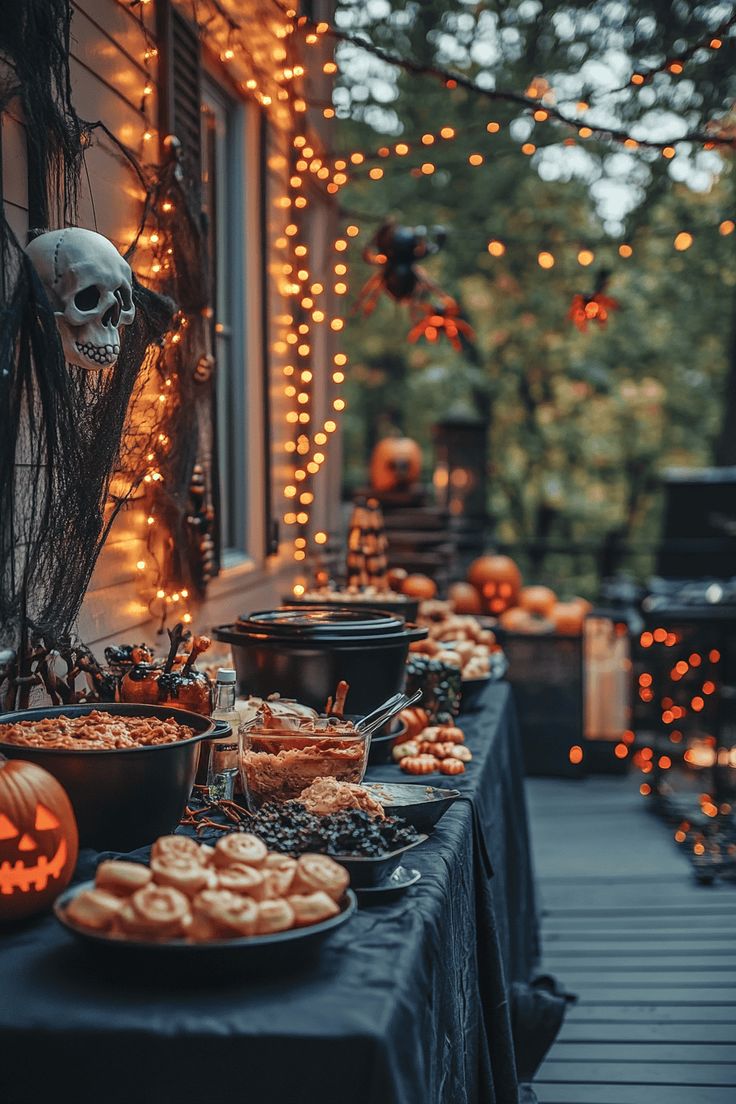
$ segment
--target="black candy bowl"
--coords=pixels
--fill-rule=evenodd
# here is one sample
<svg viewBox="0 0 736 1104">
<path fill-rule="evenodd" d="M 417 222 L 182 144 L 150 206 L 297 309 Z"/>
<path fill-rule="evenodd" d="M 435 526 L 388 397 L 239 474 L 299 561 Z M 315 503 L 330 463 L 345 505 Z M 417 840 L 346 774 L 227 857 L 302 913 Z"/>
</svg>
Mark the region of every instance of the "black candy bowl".
<svg viewBox="0 0 736 1104">
<path fill-rule="evenodd" d="M 35 763 L 53 775 L 67 791 L 77 819 L 80 846 L 102 850 L 129 851 L 151 843 L 159 836 L 174 832 L 192 790 L 198 762 L 201 741 L 214 731 L 214 724 L 206 717 L 167 706 L 99 703 L 54 707 L 0 714 L 0 753 L 10 759 L 20 759 Z M 95 710 L 123 716 L 170 718 L 193 729 L 195 734 L 186 740 L 154 746 L 103 751 L 35 748 L 2 742 L 2 725 L 25 720 L 38 720 L 58 716 L 82 716 Z"/>
<path fill-rule="evenodd" d="M 241 617 L 235 624 L 220 626 L 213 630 L 217 639 L 231 646 L 241 694 L 266 697 L 277 692 L 322 712 L 341 679 L 348 683 L 347 710 L 352 715 L 365 715 L 403 687 L 409 643 L 427 637 L 427 629 L 404 623 L 404 619 L 373 609 L 324 606 L 304 607 L 286 606 L 275 610 L 262 611 Z"/>
</svg>

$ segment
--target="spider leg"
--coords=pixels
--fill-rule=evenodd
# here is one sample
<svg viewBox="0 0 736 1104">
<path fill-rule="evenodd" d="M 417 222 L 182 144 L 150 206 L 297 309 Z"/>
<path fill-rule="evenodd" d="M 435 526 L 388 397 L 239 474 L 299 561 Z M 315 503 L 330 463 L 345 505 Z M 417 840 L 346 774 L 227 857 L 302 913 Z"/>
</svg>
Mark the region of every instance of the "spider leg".
<svg viewBox="0 0 736 1104">
<path fill-rule="evenodd" d="M 375 308 L 383 287 L 383 276 L 382 272 L 377 272 L 368 279 L 360 290 L 353 306 L 353 314 L 357 313 L 362 310 L 366 316 L 371 314 Z"/>
</svg>

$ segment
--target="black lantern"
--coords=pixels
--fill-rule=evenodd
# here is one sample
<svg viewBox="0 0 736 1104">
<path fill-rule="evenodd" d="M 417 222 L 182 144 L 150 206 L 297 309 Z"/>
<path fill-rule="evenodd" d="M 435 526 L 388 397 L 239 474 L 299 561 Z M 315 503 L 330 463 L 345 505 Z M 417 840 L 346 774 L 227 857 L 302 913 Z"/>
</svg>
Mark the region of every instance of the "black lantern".
<svg viewBox="0 0 736 1104">
<path fill-rule="evenodd" d="M 483 551 L 489 519 L 487 509 L 487 485 L 488 419 L 468 403 L 460 403 L 450 408 L 448 414 L 433 426 L 435 461 L 433 480 L 438 504 L 448 511 L 458 540 L 458 550 L 462 559 L 469 561 Z"/>
</svg>

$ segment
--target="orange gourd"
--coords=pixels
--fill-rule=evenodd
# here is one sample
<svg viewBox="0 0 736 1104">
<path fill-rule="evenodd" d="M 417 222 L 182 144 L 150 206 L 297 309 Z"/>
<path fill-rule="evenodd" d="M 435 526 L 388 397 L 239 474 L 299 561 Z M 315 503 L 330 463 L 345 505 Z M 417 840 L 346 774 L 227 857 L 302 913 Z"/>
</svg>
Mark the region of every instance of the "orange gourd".
<svg viewBox="0 0 736 1104">
<path fill-rule="evenodd" d="M 415 775 L 427 774 L 435 771 L 439 765 L 439 760 L 432 755 L 420 755 L 403 758 L 400 763 L 400 767 L 404 772 Z"/>
<path fill-rule="evenodd" d="M 428 600 L 434 598 L 437 593 L 437 587 L 434 581 L 424 574 L 415 573 L 408 576 L 404 581 L 402 587 L 402 591 L 406 596 L 423 600 Z"/>
<path fill-rule="evenodd" d="M 497 615 L 511 607 L 516 606 L 522 583 L 521 573 L 517 565 L 510 557 L 502 555 L 484 555 L 473 561 L 468 571 L 467 580 L 480 592 L 486 608 L 491 613 Z"/>
<path fill-rule="evenodd" d="M 555 632 L 561 635 L 572 636 L 578 636 L 582 634 L 585 617 L 585 611 L 578 602 L 558 602 L 551 611 L 550 619 L 553 624 Z"/>
<path fill-rule="evenodd" d="M 518 607 L 513 607 L 503 612 L 499 618 L 499 623 L 503 629 L 509 632 L 530 632 L 532 628 L 531 624 L 532 619 L 529 613 L 525 610 Z"/>
<path fill-rule="evenodd" d="M 545 586 L 527 586 L 520 591 L 518 606 L 533 615 L 544 618 L 549 618 L 551 612 L 557 602 L 557 597 L 551 589 Z"/>
<path fill-rule="evenodd" d="M 449 757 L 442 760 L 439 764 L 439 769 L 442 774 L 447 775 L 457 775 L 465 772 L 465 765 L 460 759 Z"/>
<path fill-rule="evenodd" d="M 461 581 L 452 584 L 448 590 L 448 598 L 452 603 L 455 613 L 463 615 L 482 613 L 482 601 L 479 593 L 471 583 Z"/>
<path fill-rule="evenodd" d="M 0 755 L 0 922 L 20 920 L 47 910 L 71 880 L 78 856 L 78 833 L 74 812 L 66 792 L 54 777 L 36 764 L 22 760 L 9 760 Z"/>
<path fill-rule="evenodd" d="M 403 568 L 400 567 L 390 568 L 387 574 L 387 582 L 392 591 L 399 593 L 402 592 L 404 582 L 408 576 L 408 572 Z"/>
</svg>

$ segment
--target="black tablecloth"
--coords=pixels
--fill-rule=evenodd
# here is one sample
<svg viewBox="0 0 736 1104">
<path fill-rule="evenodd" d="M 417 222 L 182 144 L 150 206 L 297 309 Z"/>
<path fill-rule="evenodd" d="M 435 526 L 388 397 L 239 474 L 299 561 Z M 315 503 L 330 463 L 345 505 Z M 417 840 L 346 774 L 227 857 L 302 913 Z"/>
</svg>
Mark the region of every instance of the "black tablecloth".
<svg viewBox="0 0 736 1104">
<path fill-rule="evenodd" d="M 458 786 L 474 800 L 455 803 L 425 844 L 411 852 L 411 866 L 421 870 L 422 881 L 396 901 L 364 907 L 326 941 L 318 958 L 293 976 L 265 979 L 158 977 L 134 973 L 110 957 L 91 956 L 48 917 L 0 936 L 0 1100 L 5 1104 L 37 1104 L 51 1092 L 58 1098 L 100 1104 L 195 1101 L 199 1104 L 466 1104 L 517 1104 L 517 1091 L 508 996 L 510 980 L 527 978 L 536 957 L 536 927 L 519 750 L 507 686 L 492 686 L 476 712 L 461 719 L 475 757 Z M 369 780 L 407 780 L 393 766 L 371 769 Z M 489 878 L 488 858 L 496 874 Z"/>
</svg>

